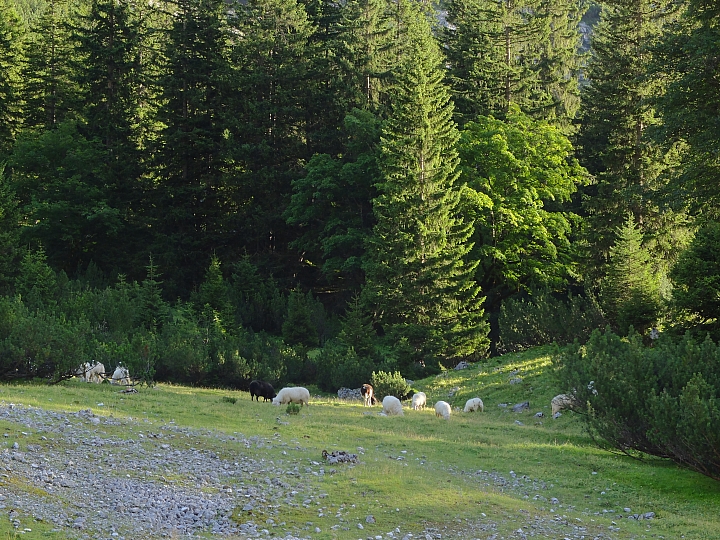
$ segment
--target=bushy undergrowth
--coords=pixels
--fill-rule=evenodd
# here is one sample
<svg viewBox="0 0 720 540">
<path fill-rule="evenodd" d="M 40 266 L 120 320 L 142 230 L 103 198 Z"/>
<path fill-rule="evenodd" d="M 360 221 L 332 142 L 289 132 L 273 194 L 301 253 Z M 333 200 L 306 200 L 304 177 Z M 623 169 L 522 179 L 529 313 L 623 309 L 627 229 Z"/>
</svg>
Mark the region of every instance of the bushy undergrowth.
<svg viewBox="0 0 720 540">
<path fill-rule="evenodd" d="M 385 397 L 390 395 L 402 400 L 406 398 L 410 392 L 410 387 L 404 377 L 397 371 L 390 373 L 382 371 L 372 372 L 371 383 L 374 389 L 375 396 L 380 402 Z"/>
<path fill-rule="evenodd" d="M 555 360 L 561 388 L 574 393 L 586 407 L 586 422 L 591 433 L 623 452 L 639 451 L 671 459 L 715 479 L 720 479 L 720 347 L 709 338 L 699 343 L 688 335 L 682 339 L 662 338 L 650 347 L 645 345 L 641 336 L 633 332 L 625 339 L 607 330 L 603 332 L 595 330 L 585 345 L 576 343 L 560 351 Z"/>
<path fill-rule="evenodd" d="M 554 343 L 565 344 L 570 343 L 577 339 L 582 342 L 587 341 L 592 331 L 605 325 L 601 309 L 593 296 L 568 295 L 567 299 L 560 299 L 547 292 L 541 292 L 531 297 L 521 298 L 511 298 L 503 302 L 499 318 L 500 338 L 498 350 L 501 354 L 525 350 L 534 346 Z"/>
</svg>

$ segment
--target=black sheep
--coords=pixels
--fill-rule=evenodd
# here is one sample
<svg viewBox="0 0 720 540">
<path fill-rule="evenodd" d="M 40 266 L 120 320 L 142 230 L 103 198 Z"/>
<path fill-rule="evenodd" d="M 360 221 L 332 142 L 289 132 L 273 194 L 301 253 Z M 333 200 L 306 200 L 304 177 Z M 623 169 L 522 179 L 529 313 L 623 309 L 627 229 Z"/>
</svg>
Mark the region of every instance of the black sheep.
<svg viewBox="0 0 720 540">
<path fill-rule="evenodd" d="M 249 389 L 251 396 L 252 401 L 256 396 L 259 403 L 259 397 L 263 397 L 264 401 L 271 400 L 276 397 L 276 394 L 273 387 L 270 383 L 263 381 L 258 380 L 254 380 L 249 384 Z"/>
</svg>

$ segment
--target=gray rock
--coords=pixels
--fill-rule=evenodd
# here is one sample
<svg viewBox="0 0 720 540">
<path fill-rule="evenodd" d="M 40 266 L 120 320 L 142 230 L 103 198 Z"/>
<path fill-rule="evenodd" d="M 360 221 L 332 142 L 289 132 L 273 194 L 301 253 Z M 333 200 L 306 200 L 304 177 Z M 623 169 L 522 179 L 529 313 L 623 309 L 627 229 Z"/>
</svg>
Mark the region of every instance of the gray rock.
<svg viewBox="0 0 720 540">
<path fill-rule="evenodd" d="M 514 412 L 520 412 L 524 410 L 529 410 L 530 406 L 530 402 L 528 401 L 524 401 L 524 402 L 513 405 L 512 410 Z"/>
</svg>

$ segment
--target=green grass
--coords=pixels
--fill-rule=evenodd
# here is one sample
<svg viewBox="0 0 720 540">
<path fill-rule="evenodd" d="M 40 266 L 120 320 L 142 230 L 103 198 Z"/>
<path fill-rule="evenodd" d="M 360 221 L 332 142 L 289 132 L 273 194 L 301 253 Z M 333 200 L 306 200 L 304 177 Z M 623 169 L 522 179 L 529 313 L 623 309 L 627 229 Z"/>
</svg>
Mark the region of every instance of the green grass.
<svg viewBox="0 0 720 540">
<path fill-rule="evenodd" d="M 493 532 L 505 536 L 539 516 L 587 527 L 587 538 L 601 532 L 613 538 L 657 538 L 720 539 L 720 484 L 660 459 L 648 458 L 642 461 L 598 449 L 584 433 L 581 418 L 570 412 L 555 420 L 549 418 L 551 397 L 559 392 L 549 376 L 550 350 L 541 348 L 492 360 L 463 371 L 452 371 L 414 383 L 413 388 L 427 392 L 430 407 L 422 412 L 406 408 L 404 417 L 378 417 L 379 407 L 369 409 L 356 402 L 342 402 L 332 397 L 315 398 L 296 415 L 286 415 L 284 407 L 250 401 L 249 393 L 162 385 L 153 389 L 141 387 L 138 394 L 120 394 L 115 387 L 68 381 L 56 386 L 24 385 L 0 385 L 0 401 L 71 411 L 89 408 L 96 414 L 137 420 L 112 435 L 132 437 L 135 430 L 153 430 L 171 421 L 183 426 L 283 441 L 268 448 L 247 448 L 232 441 L 192 440 L 226 457 L 244 453 L 302 469 L 313 461 L 322 463 L 322 450 L 362 451 L 359 465 L 325 466 L 325 476 L 307 475 L 308 492 L 327 495 L 313 498 L 308 505 L 282 506 L 274 520 L 314 538 L 363 539 L 396 529 L 419 532 L 426 526 L 441 528 L 445 537 L 452 537 L 467 521 L 498 524 Z M 440 398 L 461 409 L 468 397 L 482 397 L 486 412 L 470 414 L 455 412 L 448 422 L 436 418 L 431 405 Z M 0 422 L 0 434 L 8 432 L 9 438 L 0 438 L 0 451 L 17 440 L 22 447 L 37 436 L 24 428 Z M 633 521 L 616 517 L 627 506 L 635 513 L 656 512 L 657 518 L 649 521 Z M 263 523 L 268 516 L 259 511 L 250 516 L 239 507 L 233 515 L 238 522 L 250 520 Z M 530 411 L 512 414 L 510 405 L 530 400 Z M 0 539 L 14 537 L 6 519 L 0 521 Z M 523 485 L 513 486 L 511 470 Z M 180 440 L 168 437 L 163 442 L 180 445 Z M 373 515 L 376 523 L 365 523 L 366 516 Z M 502 485 L 496 480 L 501 476 L 511 484 Z M 535 418 L 534 413 L 544 411 L 545 418 Z M 523 379 L 516 385 L 510 379 Z"/>
</svg>

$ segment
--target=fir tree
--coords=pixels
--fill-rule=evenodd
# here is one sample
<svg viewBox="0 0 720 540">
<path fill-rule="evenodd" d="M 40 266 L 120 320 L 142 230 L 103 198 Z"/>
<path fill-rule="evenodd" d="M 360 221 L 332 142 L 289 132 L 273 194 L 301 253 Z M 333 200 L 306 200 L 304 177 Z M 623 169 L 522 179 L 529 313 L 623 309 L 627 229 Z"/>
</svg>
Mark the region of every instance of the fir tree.
<svg viewBox="0 0 720 540">
<path fill-rule="evenodd" d="M 406 52 L 398 72 L 391 117 L 383 131 L 380 158 L 381 181 L 377 185 L 379 194 L 373 201 L 376 224 L 368 241 L 365 268 L 367 278 L 363 300 L 385 332 L 397 339 L 405 338 L 412 351 L 405 362 L 458 357 L 483 353 L 487 344 L 487 328 L 480 305 L 479 290 L 471 280 L 476 265 L 466 263 L 472 224 L 464 223 L 459 214 L 459 192 L 456 185 L 458 157 L 454 148 L 458 135 L 452 116 L 452 106 L 447 89 L 443 83 L 442 60 L 428 23 L 416 5 L 401 0 L 398 7 L 403 28 Z"/>
</svg>

